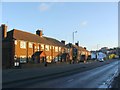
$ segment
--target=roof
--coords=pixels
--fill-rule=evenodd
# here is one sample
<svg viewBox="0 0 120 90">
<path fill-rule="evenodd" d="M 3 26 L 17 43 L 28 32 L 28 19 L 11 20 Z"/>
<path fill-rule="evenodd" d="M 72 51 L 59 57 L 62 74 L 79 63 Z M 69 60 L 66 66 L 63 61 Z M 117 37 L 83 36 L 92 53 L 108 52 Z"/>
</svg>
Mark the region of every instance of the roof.
<svg viewBox="0 0 120 90">
<path fill-rule="evenodd" d="M 80 46 L 74 45 L 72 46 L 82 51 L 87 51 L 87 50 Z"/>
<path fill-rule="evenodd" d="M 38 36 L 38 35 L 27 32 L 20 30 L 14 29 L 8 32 L 8 38 L 12 38 L 17 40 L 21 40 L 33 42 L 45 44 L 50 45 L 60 46 L 65 47 L 65 45 L 59 41 L 55 39 L 47 37 L 42 36 L 44 37 L 42 37 Z"/>
<path fill-rule="evenodd" d="M 52 45 L 63 46 L 61 47 L 66 47 L 64 44 L 57 40 L 53 38 L 47 37 L 43 37 L 45 38 L 51 42 L 52 43 L 54 44 Z"/>
<path fill-rule="evenodd" d="M 72 45 L 70 46 L 78 49 L 78 50 L 83 51 L 89 52 L 89 51 L 80 46 L 74 45 L 70 43 L 71 44 L 67 44 L 67 47 L 71 47 L 68 45 Z"/>
</svg>

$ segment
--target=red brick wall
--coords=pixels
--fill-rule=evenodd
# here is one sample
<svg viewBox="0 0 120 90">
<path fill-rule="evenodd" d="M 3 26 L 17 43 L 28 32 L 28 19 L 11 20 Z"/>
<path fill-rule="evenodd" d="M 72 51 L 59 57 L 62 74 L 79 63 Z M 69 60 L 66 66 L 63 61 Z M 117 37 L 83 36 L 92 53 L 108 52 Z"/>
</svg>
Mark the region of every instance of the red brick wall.
<svg viewBox="0 0 120 90">
<path fill-rule="evenodd" d="M 27 41 L 26 44 L 26 48 L 20 48 L 20 42 L 22 41 L 18 40 L 17 41 L 17 45 L 15 45 L 15 56 L 16 54 L 19 59 L 21 55 L 24 56 L 28 57 L 27 56 Z"/>
<path fill-rule="evenodd" d="M 9 68 L 13 66 L 14 62 L 13 63 L 14 59 L 14 44 L 13 43 L 15 42 L 11 41 L 6 41 L 4 42 L 3 40 L 2 45 L 2 62 L 3 68 Z"/>
</svg>

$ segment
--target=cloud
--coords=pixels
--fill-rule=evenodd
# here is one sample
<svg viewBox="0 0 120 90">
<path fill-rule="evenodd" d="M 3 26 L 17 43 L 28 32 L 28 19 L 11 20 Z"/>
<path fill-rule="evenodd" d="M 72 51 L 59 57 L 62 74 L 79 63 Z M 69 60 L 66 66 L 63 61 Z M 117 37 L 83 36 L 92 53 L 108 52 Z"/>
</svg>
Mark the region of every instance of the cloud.
<svg viewBox="0 0 120 90">
<path fill-rule="evenodd" d="M 86 21 L 82 21 L 80 24 L 80 26 L 85 26 L 89 23 Z"/>
<path fill-rule="evenodd" d="M 39 10 L 42 11 L 46 11 L 50 9 L 51 5 L 50 5 L 46 3 L 41 3 L 39 7 Z"/>
</svg>

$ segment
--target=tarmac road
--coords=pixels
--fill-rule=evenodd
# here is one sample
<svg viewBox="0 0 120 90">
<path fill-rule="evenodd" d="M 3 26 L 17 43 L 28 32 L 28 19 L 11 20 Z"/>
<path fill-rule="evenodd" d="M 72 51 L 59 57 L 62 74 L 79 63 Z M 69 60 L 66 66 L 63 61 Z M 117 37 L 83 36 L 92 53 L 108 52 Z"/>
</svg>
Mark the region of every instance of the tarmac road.
<svg viewBox="0 0 120 90">
<path fill-rule="evenodd" d="M 26 81 L 23 81 L 19 83 L 14 83 L 14 85 L 9 85 L 5 87 L 18 88 L 107 88 L 109 85 L 112 78 L 117 71 L 118 69 L 118 62 L 120 62 L 116 60 L 116 61 L 110 63 L 99 67 L 97 67 L 93 69 L 82 72 L 78 72 L 74 74 L 68 73 L 64 73 L 57 75 L 50 76 L 47 78 L 39 78 Z M 75 72 L 73 71 L 72 71 L 70 72 Z M 102 63 L 101 61 L 100 63 Z"/>
</svg>

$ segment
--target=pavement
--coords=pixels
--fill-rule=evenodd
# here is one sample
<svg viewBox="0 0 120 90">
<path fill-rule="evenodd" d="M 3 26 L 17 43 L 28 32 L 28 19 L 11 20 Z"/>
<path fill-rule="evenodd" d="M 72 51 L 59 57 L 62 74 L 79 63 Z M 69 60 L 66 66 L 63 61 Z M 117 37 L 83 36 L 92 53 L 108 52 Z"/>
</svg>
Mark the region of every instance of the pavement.
<svg viewBox="0 0 120 90">
<path fill-rule="evenodd" d="M 36 68 L 35 66 L 31 68 L 28 68 L 28 65 L 27 67 L 23 66 L 23 68 L 19 69 L 4 69 L 2 72 L 2 82 L 3 84 L 7 84 L 11 83 L 16 82 L 27 80 L 46 77 L 49 76 L 51 76 L 63 73 L 66 73 L 67 72 L 80 70 L 81 72 L 87 70 L 103 65 L 108 64 L 111 62 L 116 61 L 114 60 L 107 60 L 104 62 L 98 62 L 98 61 L 83 63 L 78 63 L 74 64 L 64 63 L 48 64 L 47 68 L 46 66 L 45 68 L 44 64 L 41 64 L 39 67 L 39 64 Z"/>
</svg>

